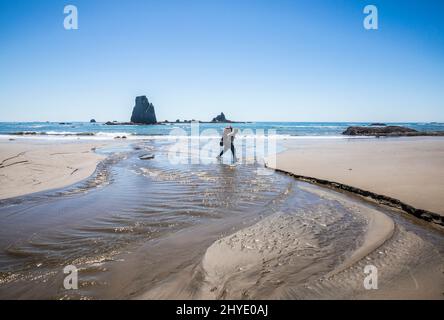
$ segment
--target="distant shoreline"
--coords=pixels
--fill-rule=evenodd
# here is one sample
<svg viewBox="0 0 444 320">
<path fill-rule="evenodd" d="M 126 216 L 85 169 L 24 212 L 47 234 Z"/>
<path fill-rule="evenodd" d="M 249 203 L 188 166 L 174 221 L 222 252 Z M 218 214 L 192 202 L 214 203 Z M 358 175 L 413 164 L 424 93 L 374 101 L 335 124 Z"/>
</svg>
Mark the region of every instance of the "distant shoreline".
<svg viewBox="0 0 444 320">
<path fill-rule="evenodd" d="M 109 121 L 102 124 L 107 125 L 126 125 L 143 126 L 147 126 L 171 124 L 189 124 L 193 123 L 212 124 L 237 124 L 254 123 L 252 122 L 230 121 L 226 122 L 215 122 L 209 121 L 211 122 L 201 121 L 176 121 L 172 122 L 166 121 L 149 124 L 140 123 L 126 122 Z"/>
<path fill-rule="evenodd" d="M 302 122 L 200 122 L 192 124 L 188 120 L 177 122 L 164 122 L 148 125 L 116 122 L 109 126 L 102 122 L 34 122 L 18 123 L 14 122 L 0 123 L 0 133 L 1 139 L 31 138 L 36 139 L 40 138 L 47 139 L 53 138 L 68 139 L 89 139 L 93 140 L 102 139 L 141 139 L 160 138 L 168 136 L 195 136 L 201 134 L 220 136 L 224 127 L 228 125 L 237 127 L 240 133 L 239 137 L 264 135 L 281 139 L 322 138 L 350 139 L 357 138 L 372 138 L 376 136 L 386 137 L 417 136 L 438 136 L 444 134 L 444 124 L 434 123 L 404 123 L 388 124 L 383 127 L 372 126 L 372 123 L 326 122 L 318 122 L 314 123 Z M 391 131 L 387 134 L 378 130 L 389 130 L 394 126 L 399 126 L 411 128 L 417 132 L 400 133 Z M 351 127 L 355 128 L 351 135 L 343 134 Z M 365 131 L 362 135 L 360 127 L 364 127 Z"/>
<path fill-rule="evenodd" d="M 88 124 L 103 125 L 108 122 L 125 123 L 136 125 L 147 125 L 147 126 L 166 123 L 169 124 L 179 123 L 182 124 L 187 124 L 192 122 L 192 120 L 180 121 L 181 122 L 171 121 L 161 121 L 154 124 L 140 124 L 122 121 L 102 121 L 90 122 L 89 120 L 81 121 L 76 120 L 74 121 L 52 121 L 38 120 L 32 121 L 29 120 L 25 121 L 0 121 L 0 124 L 30 124 L 34 123 L 43 124 L 55 124 L 69 126 L 67 125 L 82 124 Z M 336 124 L 340 123 L 347 124 L 360 124 L 372 126 L 379 123 L 378 122 L 366 121 L 288 121 L 284 120 L 280 121 L 276 120 L 272 121 L 253 120 L 243 121 L 215 122 L 207 121 L 202 121 L 198 120 L 194 122 L 212 124 L 237 123 L 266 123 L 270 124 L 275 123 L 302 124 Z M 444 121 L 392 121 L 390 122 L 385 122 L 380 124 L 392 125 L 401 124 L 408 124 L 413 125 L 417 124 L 430 125 L 444 125 Z"/>
</svg>

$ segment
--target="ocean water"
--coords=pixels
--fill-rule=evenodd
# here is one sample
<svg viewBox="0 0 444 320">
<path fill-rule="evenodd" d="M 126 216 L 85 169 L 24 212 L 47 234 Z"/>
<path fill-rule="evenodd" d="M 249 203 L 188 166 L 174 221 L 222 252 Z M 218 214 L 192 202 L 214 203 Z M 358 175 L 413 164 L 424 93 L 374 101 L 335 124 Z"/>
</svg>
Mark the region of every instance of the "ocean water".
<svg viewBox="0 0 444 320">
<path fill-rule="evenodd" d="M 45 122 L 0 122 L 0 137 L 6 138 L 12 135 L 17 136 L 55 138 L 69 138 L 108 139 L 112 139 L 118 136 L 124 136 L 129 139 L 142 139 L 146 137 L 163 137 L 171 135 L 175 136 L 204 134 L 209 135 L 220 135 L 226 124 L 216 124 L 202 123 L 195 127 L 190 124 L 178 123 L 172 123 L 161 125 L 114 125 L 110 126 L 102 123 L 76 122 L 61 123 Z M 342 133 L 348 126 L 361 125 L 368 125 L 371 123 L 343 122 L 253 122 L 249 123 L 233 123 L 232 126 L 239 129 L 241 135 L 274 135 L 284 138 L 312 137 L 323 138 L 343 138 Z M 444 123 L 390 123 L 390 125 L 399 125 L 409 127 L 421 131 L 439 131 L 444 130 Z"/>
</svg>

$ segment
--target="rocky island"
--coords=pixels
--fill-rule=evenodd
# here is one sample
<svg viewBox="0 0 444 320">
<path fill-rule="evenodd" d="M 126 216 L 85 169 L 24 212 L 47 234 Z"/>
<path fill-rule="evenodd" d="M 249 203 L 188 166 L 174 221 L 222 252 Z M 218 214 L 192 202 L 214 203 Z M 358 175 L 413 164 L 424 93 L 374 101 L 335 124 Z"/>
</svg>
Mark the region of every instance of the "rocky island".
<svg viewBox="0 0 444 320">
<path fill-rule="evenodd" d="M 149 102 L 148 98 L 145 96 L 138 96 L 135 100 L 135 105 L 133 109 L 130 122 L 126 122 L 110 121 L 106 122 L 105 125 L 141 125 L 139 124 L 146 125 L 157 124 L 157 121 L 154 106 L 153 104 Z"/>
<path fill-rule="evenodd" d="M 167 120 L 161 122 L 157 122 L 154 106 L 148 99 L 146 96 L 138 96 L 135 100 L 135 105 L 133 109 L 131 117 L 130 122 L 126 122 L 110 121 L 106 122 L 105 125 L 140 125 L 167 124 L 171 123 Z M 193 122 L 204 123 L 246 123 L 228 120 L 223 112 L 220 114 L 215 117 L 210 121 L 197 121 L 193 119 L 191 120 L 182 120 L 178 119 L 173 123 L 189 123 Z M 90 121 L 93 122 L 93 120 Z"/>
<path fill-rule="evenodd" d="M 229 120 L 227 120 L 223 112 L 221 112 L 221 114 L 212 119 L 211 123 L 212 122 L 223 122 L 221 123 L 232 122 Z"/>
<path fill-rule="evenodd" d="M 135 102 L 135 106 L 134 106 L 131 118 L 131 122 L 137 124 L 156 124 L 157 121 L 153 103 L 150 103 L 146 96 L 137 96 Z"/>
<path fill-rule="evenodd" d="M 243 122 L 228 120 L 223 112 L 220 113 L 220 114 L 215 117 L 210 121 L 204 121 L 192 119 L 193 120 L 186 120 L 180 121 L 182 120 L 178 119 L 173 123 L 188 123 L 195 122 L 208 124 L 211 123 L 249 123 L 247 122 Z M 165 120 L 165 121 L 161 123 L 171 123 L 167 120 Z"/>
</svg>

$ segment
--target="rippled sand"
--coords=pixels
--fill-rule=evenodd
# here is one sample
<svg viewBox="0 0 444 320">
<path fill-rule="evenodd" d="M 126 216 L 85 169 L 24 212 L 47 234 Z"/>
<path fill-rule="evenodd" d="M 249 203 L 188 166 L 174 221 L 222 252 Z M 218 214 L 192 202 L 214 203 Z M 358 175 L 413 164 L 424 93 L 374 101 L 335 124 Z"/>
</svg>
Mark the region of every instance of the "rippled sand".
<svg viewBox="0 0 444 320">
<path fill-rule="evenodd" d="M 442 298 L 443 278 L 443 233 L 395 212 L 328 190 L 306 184 L 282 174 L 257 175 L 259 164 L 241 165 L 234 167 L 222 164 L 171 164 L 167 158 L 168 142 L 147 141 L 121 148 L 109 148 L 99 152 L 107 156 L 91 178 L 68 188 L 0 201 L 0 298 L 98 299 L 103 298 L 168 298 L 200 299 L 248 298 L 371 298 L 422 297 Z M 79 268 L 79 290 L 68 291 L 63 288 L 63 267 L 72 264 Z M 370 292 L 363 287 L 364 266 L 374 264 L 379 270 L 379 289 Z M 156 154 L 154 160 L 141 161 L 138 157 L 148 152 Z"/>
</svg>

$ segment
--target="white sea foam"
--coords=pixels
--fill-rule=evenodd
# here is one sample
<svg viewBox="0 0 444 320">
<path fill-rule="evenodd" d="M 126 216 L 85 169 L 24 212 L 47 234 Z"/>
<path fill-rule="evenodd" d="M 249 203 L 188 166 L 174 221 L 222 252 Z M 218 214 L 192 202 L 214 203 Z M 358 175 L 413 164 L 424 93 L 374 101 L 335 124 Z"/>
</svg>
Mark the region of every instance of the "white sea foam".
<svg viewBox="0 0 444 320">
<path fill-rule="evenodd" d="M 220 139 L 220 135 L 204 136 L 170 135 L 135 135 L 125 132 L 99 132 L 94 134 L 69 132 L 51 132 L 39 133 L 23 132 L 23 134 L 11 135 L 0 135 L 0 139 L 8 140 L 9 139 L 51 140 L 112 140 L 120 137 L 126 137 L 127 140 L 169 140 L 169 141 L 190 139 L 191 140 L 201 140 L 206 141 L 216 139 Z M 279 141 L 282 140 L 327 140 L 350 139 L 368 139 L 373 137 L 369 136 L 363 137 L 359 136 L 325 135 L 303 135 L 299 136 L 289 135 L 276 135 L 241 135 L 236 138 L 248 140 L 255 139 L 274 139 Z"/>
</svg>

